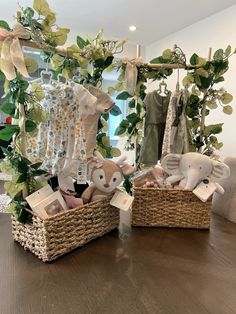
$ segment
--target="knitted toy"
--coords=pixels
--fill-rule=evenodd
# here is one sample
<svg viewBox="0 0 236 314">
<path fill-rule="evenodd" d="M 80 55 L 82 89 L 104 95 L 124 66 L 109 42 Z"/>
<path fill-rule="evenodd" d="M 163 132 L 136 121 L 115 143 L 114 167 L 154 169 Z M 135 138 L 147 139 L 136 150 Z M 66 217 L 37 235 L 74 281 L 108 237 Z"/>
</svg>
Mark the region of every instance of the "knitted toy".
<svg viewBox="0 0 236 314">
<path fill-rule="evenodd" d="M 134 172 L 135 168 L 129 165 L 125 161 L 127 157 L 122 157 L 116 162 L 109 160 L 105 160 L 100 153 L 96 152 L 96 157 L 90 163 L 89 167 L 91 170 L 90 177 L 91 175 L 91 180 L 93 184 L 87 188 L 81 196 L 85 204 L 93 201 L 100 200 L 114 193 L 116 188 L 122 181 L 125 176 L 130 174 Z"/>
</svg>

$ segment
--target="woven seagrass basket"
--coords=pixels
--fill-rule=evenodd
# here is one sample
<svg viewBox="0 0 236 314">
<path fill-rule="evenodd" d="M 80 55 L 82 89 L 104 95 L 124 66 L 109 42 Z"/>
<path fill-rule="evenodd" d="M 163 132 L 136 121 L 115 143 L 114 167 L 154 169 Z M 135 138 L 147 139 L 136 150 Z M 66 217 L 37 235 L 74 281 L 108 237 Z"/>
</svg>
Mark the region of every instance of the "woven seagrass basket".
<svg viewBox="0 0 236 314">
<path fill-rule="evenodd" d="M 191 191 L 187 191 L 171 189 L 150 188 L 138 187 L 134 187 L 133 190 L 134 201 L 132 207 L 132 226 L 155 227 L 173 227 L 186 228 L 205 229 L 209 229 L 212 203 L 210 199 L 204 203 L 194 195 Z"/>
<path fill-rule="evenodd" d="M 110 205 L 110 201 L 111 197 L 99 201 L 93 202 L 78 208 L 68 210 L 43 220 L 37 216 L 33 216 L 32 224 L 20 224 L 12 215 L 12 231 L 14 240 L 20 243 L 25 249 L 30 251 L 40 259 L 46 262 L 54 260 L 68 252 L 75 249 L 96 238 L 100 237 L 114 229 L 118 228 L 119 224 L 119 209 L 116 208 Z"/>
</svg>

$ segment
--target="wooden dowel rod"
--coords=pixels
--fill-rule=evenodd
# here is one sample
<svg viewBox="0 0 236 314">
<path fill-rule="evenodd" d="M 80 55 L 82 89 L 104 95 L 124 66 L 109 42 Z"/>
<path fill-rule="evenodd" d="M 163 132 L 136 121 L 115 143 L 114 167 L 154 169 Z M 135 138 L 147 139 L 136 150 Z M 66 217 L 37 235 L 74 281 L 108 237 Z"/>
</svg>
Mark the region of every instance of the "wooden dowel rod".
<svg viewBox="0 0 236 314">
<path fill-rule="evenodd" d="M 138 43 L 136 49 L 136 58 L 140 58 L 141 54 L 141 47 Z"/>
<path fill-rule="evenodd" d="M 67 52 L 65 48 L 53 48 L 47 47 L 43 48 L 38 44 L 37 43 L 32 41 L 20 39 L 20 43 L 22 47 L 27 47 L 36 49 L 41 51 L 50 52 L 54 52 L 64 56 L 67 56 Z"/>
<path fill-rule="evenodd" d="M 181 68 L 192 67 L 194 66 L 189 66 L 181 64 L 154 64 L 146 63 L 148 64 L 144 64 L 144 66 L 148 66 L 150 68 L 154 69 L 165 68 L 169 68 L 176 69 Z"/>
</svg>

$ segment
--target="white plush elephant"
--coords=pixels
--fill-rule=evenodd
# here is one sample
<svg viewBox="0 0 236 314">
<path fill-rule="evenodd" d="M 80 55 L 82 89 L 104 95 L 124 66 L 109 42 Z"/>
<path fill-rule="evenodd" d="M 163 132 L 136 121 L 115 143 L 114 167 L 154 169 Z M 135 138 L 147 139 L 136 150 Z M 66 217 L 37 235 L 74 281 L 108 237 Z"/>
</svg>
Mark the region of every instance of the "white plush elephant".
<svg viewBox="0 0 236 314">
<path fill-rule="evenodd" d="M 166 184 L 171 185 L 180 181 L 180 187 L 186 190 L 192 190 L 204 179 L 208 177 L 213 181 L 220 179 L 229 177 L 230 173 L 230 168 L 224 163 L 211 159 L 207 156 L 196 152 L 190 152 L 182 155 L 180 154 L 169 154 L 164 157 L 161 164 L 163 168 L 170 176 L 166 180 Z M 215 183 L 217 188 L 216 191 L 222 194 L 224 193 L 224 189 L 217 183 Z"/>
</svg>

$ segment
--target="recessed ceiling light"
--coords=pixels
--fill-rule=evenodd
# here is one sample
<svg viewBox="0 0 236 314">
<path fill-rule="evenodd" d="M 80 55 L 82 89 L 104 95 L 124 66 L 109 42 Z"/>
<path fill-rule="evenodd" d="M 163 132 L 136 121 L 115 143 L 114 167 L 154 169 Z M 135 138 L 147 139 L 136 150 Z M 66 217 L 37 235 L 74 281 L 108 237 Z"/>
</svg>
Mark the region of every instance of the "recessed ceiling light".
<svg viewBox="0 0 236 314">
<path fill-rule="evenodd" d="M 135 25 L 131 25 L 130 27 L 129 25 L 129 30 L 132 31 L 136 31 L 136 26 Z"/>
</svg>

